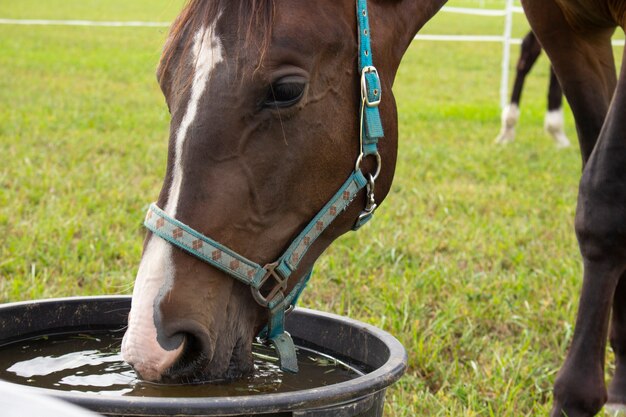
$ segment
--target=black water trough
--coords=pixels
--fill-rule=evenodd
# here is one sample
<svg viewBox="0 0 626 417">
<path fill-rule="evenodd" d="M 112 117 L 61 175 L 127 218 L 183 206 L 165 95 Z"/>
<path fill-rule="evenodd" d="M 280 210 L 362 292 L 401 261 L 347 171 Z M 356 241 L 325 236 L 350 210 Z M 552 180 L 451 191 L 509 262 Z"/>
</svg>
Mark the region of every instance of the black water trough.
<svg viewBox="0 0 626 417">
<path fill-rule="evenodd" d="M 339 316 L 306 309 L 297 309 L 287 317 L 286 327 L 298 345 L 316 350 L 339 359 L 364 372 L 364 375 L 350 381 L 306 390 L 285 393 L 250 396 L 195 398 L 119 397 L 67 392 L 28 387 L 34 395 L 43 394 L 65 400 L 101 414 L 116 416 L 219 416 L 332 417 L 379 417 L 383 415 L 385 389 L 398 380 L 406 370 L 407 358 L 405 349 L 393 336 L 373 326 Z M 0 345 L 44 335 L 120 329 L 126 325 L 131 299 L 126 296 L 102 296 L 44 300 L 0 305 Z"/>
</svg>

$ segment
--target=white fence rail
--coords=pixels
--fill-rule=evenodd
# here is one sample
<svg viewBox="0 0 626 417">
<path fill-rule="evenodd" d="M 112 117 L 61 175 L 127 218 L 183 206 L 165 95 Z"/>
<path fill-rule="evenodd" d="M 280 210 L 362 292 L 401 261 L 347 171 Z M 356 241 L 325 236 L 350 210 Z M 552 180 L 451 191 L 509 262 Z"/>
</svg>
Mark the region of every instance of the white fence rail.
<svg viewBox="0 0 626 417">
<path fill-rule="evenodd" d="M 508 103 L 508 89 L 510 54 L 510 46 L 514 44 L 519 45 L 523 40 L 511 37 L 512 29 L 512 17 L 514 13 L 524 13 L 522 7 L 512 5 L 514 0 L 506 0 L 505 9 L 501 10 L 495 9 L 468 8 L 443 6 L 442 12 L 489 17 L 504 17 L 504 32 L 502 36 L 487 35 L 437 35 L 419 34 L 415 36 L 414 40 L 435 41 L 466 42 L 493 42 L 502 43 L 503 47 L 501 70 L 500 97 L 500 105 L 502 110 Z M 613 40 L 612 44 L 615 46 L 625 46 L 625 40 Z"/>
<path fill-rule="evenodd" d="M 500 105 L 501 109 L 504 109 L 508 102 L 508 85 L 509 73 L 510 53 L 510 49 L 512 29 L 513 0 L 507 0 L 505 11 L 505 21 L 503 39 L 503 51 L 501 80 L 500 91 Z"/>
<path fill-rule="evenodd" d="M 35 25 L 52 26 L 84 26 L 107 27 L 169 27 L 171 23 L 167 22 L 156 22 L 134 21 L 102 21 L 80 20 L 56 20 L 34 19 L 10 19 L 0 18 L 0 24 L 7 25 L 26 25 L 31 26 Z"/>
</svg>

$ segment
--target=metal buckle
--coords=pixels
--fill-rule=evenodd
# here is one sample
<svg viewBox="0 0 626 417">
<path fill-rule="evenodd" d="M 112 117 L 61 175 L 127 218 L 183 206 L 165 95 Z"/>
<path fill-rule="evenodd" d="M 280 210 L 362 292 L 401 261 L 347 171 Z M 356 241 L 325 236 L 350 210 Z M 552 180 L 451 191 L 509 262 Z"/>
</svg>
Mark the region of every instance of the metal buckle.
<svg viewBox="0 0 626 417">
<path fill-rule="evenodd" d="M 372 101 L 369 100 L 368 90 L 368 84 L 366 74 L 374 74 L 376 77 L 378 85 L 381 86 L 380 79 L 377 69 L 373 66 L 366 66 L 362 69 L 361 76 L 361 94 L 363 98 L 365 104 L 369 107 L 376 107 L 380 104 L 382 97 L 382 88 L 379 90 L 374 89 L 374 95 L 378 95 L 378 100 Z"/>
<path fill-rule="evenodd" d="M 366 205 L 364 209 L 365 212 L 370 213 L 374 211 L 377 207 L 375 200 L 375 177 L 370 174 L 369 177 L 368 183 L 366 187 L 366 191 L 367 197 Z"/>
<path fill-rule="evenodd" d="M 264 268 L 267 272 L 260 282 L 258 288 L 251 287 L 251 291 L 254 298 L 262 307 L 267 307 L 278 294 L 287 289 L 288 278 L 283 278 L 276 269 L 278 266 L 278 262 L 274 262 L 266 265 Z M 276 285 L 272 288 L 267 296 L 263 296 L 260 291 L 263 286 L 270 278 L 275 279 Z"/>
<path fill-rule="evenodd" d="M 372 215 L 372 213 L 376 210 L 377 206 L 375 199 L 375 178 L 370 173 L 368 183 L 366 187 L 366 204 L 364 209 L 359 216 L 357 223 L 358 224 L 368 217 Z"/>
<path fill-rule="evenodd" d="M 365 207 L 357 219 L 352 228 L 352 230 L 357 230 L 371 219 L 374 212 L 378 206 L 376 203 L 376 198 L 374 194 L 374 190 L 376 186 L 375 178 L 370 174 L 367 184 L 365 197 L 366 197 L 365 203 Z"/>
<path fill-rule="evenodd" d="M 292 304 L 290 304 L 288 308 L 284 311 L 285 316 L 287 316 L 293 312 L 295 308 L 296 307 Z M 285 333 L 287 333 L 286 331 Z"/>
</svg>

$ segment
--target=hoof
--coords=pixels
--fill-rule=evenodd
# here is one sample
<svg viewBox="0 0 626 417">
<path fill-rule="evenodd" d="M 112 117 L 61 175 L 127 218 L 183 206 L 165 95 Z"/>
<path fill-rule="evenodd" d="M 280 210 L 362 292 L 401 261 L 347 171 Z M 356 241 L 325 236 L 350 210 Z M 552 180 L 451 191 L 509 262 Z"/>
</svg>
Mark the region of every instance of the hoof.
<svg viewBox="0 0 626 417">
<path fill-rule="evenodd" d="M 503 129 L 500 133 L 495 140 L 496 145 L 497 144 L 505 144 L 513 142 L 515 137 L 515 131 L 512 127 L 511 129 Z"/>
<path fill-rule="evenodd" d="M 555 135 L 554 137 L 557 149 L 562 149 L 567 148 L 571 146 L 570 142 L 564 134 L 560 134 L 562 135 Z"/>
</svg>

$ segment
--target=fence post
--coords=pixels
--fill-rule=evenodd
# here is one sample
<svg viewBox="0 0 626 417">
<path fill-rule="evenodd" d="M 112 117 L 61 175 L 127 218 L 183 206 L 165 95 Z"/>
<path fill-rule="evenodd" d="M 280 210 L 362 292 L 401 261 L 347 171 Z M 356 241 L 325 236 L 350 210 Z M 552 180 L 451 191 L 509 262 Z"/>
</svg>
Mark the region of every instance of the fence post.
<svg viewBox="0 0 626 417">
<path fill-rule="evenodd" d="M 512 26 L 513 4 L 513 0 L 506 0 L 505 23 L 503 37 L 503 51 L 501 79 L 500 94 L 500 106 L 502 110 L 508 103 L 508 84 L 509 74 L 510 54 L 510 50 Z"/>
</svg>

